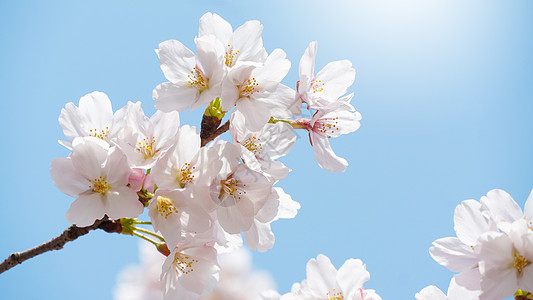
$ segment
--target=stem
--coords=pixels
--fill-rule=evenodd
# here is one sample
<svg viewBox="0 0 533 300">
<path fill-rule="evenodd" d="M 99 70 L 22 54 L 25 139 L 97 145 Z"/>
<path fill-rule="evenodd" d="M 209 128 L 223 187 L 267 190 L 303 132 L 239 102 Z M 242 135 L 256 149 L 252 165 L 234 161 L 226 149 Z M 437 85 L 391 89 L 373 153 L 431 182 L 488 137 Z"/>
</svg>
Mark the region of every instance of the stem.
<svg viewBox="0 0 533 300">
<path fill-rule="evenodd" d="M 211 141 L 223 133 L 229 130 L 230 121 L 229 120 L 226 122 L 215 130 L 215 131 L 209 134 L 204 138 L 202 138 L 201 143 L 202 148 L 204 146 Z"/>
<path fill-rule="evenodd" d="M 13 253 L 0 264 L 0 274 L 29 259 L 49 251 L 62 249 L 66 243 L 86 234 L 90 231 L 98 228 L 102 223 L 106 221 L 107 217 L 101 220 L 96 220 L 93 225 L 85 227 L 78 227 L 74 225 L 69 226 L 62 234 L 53 238 L 46 242 L 25 251 Z"/>
<path fill-rule="evenodd" d="M 147 237 L 143 235 L 136 232 L 133 232 L 133 236 L 134 235 L 143 239 L 153 244 L 157 247 L 160 244 Z"/>
<path fill-rule="evenodd" d="M 152 225 L 152 222 L 148 221 L 135 221 L 135 224 L 146 225 Z"/>
<path fill-rule="evenodd" d="M 137 231 L 148 234 L 159 239 L 161 241 L 165 241 L 163 237 L 153 232 L 142 228 L 134 227 L 134 234 L 136 230 Z"/>
</svg>

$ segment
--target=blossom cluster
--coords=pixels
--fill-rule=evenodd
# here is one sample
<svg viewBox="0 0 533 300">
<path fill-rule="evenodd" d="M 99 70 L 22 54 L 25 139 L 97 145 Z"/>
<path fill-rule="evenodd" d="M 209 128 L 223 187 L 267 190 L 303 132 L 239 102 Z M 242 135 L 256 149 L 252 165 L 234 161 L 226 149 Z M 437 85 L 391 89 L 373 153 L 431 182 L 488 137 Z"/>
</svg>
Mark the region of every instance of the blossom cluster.
<svg viewBox="0 0 533 300">
<path fill-rule="evenodd" d="M 349 259 L 337 271 L 327 256 L 321 254 L 307 262 L 307 279 L 299 283 L 294 284 L 291 292 L 281 295 L 276 291 L 273 279 L 268 273 L 252 269 L 250 253 L 242 248 L 238 250 L 219 255 L 220 271 L 219 284 L 209 295 L 200 296 L 199 300 L 307 300 L 324 299 L 381 300 L 380 296 L 373 290 L 363 288 L 363 284 L 371 278 L 365 266 L 360 259 Z M 114 300 L 153 300 L 162 298 L 165 286 L 158 280 L 158 270 L 157 265 L 163 261 L 163 257 L 148 244 L 144 243 L 140 245 L 141 265 L 130 266 L 121 271 L 118 277 L 118 283 L 114 291 Z"/>
<path fill-rule="evenodd" d="M 457 237 L 448 237 L 439 239 L 433 242 L 430 252 L 435 261 L 456 273 L 451 281 L 447 296 L 435 286 L 427 287 L 415 296 L 417 300 L 441 299 L 457 300 L 462 299 L 473 299 L 490 300 L 505 299 L 523 291 L 533 291 L 533 190 L 528 198 L 523 211 L 508 193 L 502 190 L 495 189 L 490 191 L 478 201 L 474 200 L 466 200 L 456 207 L 454 217 L 454 227 Z"/>
<path fill-rule="evenodd" d="M 163 41 L 156 50 L 164 76 L 169 80 L 155 87 L 153 94 L 157 111 L 150 117 L 146 116 L 139 102 L 130 102 L 115 112 L 107 95 L 101 92 L 93 92 L 82 97 L 77 105 L 68 102 L 58 118 L 66 140 L 59 143 L 72 151 L 68 157 L 54 159 L 51 164 L 51 176 L 57 188 L 75 199 L 66 213 L 66 219 L 77 227 L 89 226 L 96 222 L 115 221 L 121 225 L 120 232 L 137 236 L 150 241 L 167 257 L 162 264 L 161 278 L 166 299 L 195 299 L 214 290 L 219 278 L 220 268 L 216 257 L 221 253 L 231 251 L 245 244 L 252 250 L 266 251 L 275 245 L 270 223 L 281 218 L 294 218 L 300 206 L 278 184 L 291 170 L 277 159 L 289 153 L 296 140 L 295 129 L 307 130 L 319 165 L 326 170 L 334 172 L 345 171 L 347 161 L 335 155 L 328 139 L 358 130 L 361 117 L 350 103 L 353 94 L 345 95 L 354 81 L 355 71 L 348 60 L 331 62 L 315 75 L 314 66 L 317 44 L 312 41 L 300 61 L 299 79 L 295 90 L 281 83 L 291 65 L 283 50 L 277 49 L 268 54 L 262 43 L 262 25 L 257 21 L 248 21 L 234 31 L 229 23 L 216 14 L 206 13 L 200 20 L 195 53 L 176 40 Z M 189 108 L 193 110 L 206 106 L 200 131 L 194 126 L 180 125 L 179 113 Z M 150 221 L 144 222 L 136 219 L 146 207 Z M 232 141 L 215 138 L 227 129 Z M 304 108 L 314 116 L 310 119 L 299 118 Z M 154 232 L 137 226 L 151 224 Z M 228 122 L 220 125 L 227 113 Z M 306 285 L 302 284 L 302 294 L 306 293 Z"/>
</svg>

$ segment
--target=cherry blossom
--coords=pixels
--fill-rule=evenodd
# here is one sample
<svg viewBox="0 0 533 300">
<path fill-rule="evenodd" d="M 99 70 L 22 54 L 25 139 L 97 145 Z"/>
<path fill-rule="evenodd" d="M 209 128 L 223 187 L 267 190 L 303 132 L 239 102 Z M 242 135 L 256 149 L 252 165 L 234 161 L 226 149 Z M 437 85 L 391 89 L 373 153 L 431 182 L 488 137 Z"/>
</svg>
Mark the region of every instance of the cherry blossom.
<svg viewBox="0 0 533 300">
<path fill-rule="evenodd" d="M 519 289 L 533 292 L 533 233 L 528 228 L 525 220 L 521 219 L 514 222 L 510 227 L 508 233 L 488 232 L 484 234 L 480 237 L 480 247 L 477 251 L 480 259 L 479 268 L 481 275 L 481 300 L 491 300 L 502 299 L 513 295 Z"/>
<path fill-rule="evenodd" d="M 186 241 L 173 249 L 163 264 L 161 278 L 165 285 L 164 299 L 198 299 L 198 295 L 204 295 L 211 292 L 216 287 L 219 277 L 218 273 L 220 269 L 217 262 L 217 253 L 215 248 L 192 241 Z"/>
<path fill-rule="evenodd" d="M 156 87 L 153 92 L 153 96 L 156 108 L 164 112 L 177 111 L 183 111 L 189 107 L 193 110 L 212 101 L 219 95 L 222 82 L 225 75 L 225 70 L 223 66 L 223 59 L 221 56 L 223 46 L 214 36 L 208 35 L 196 39 L 196 43 L 197 51 L 196 55 L 179 41 L 175 40 L 169 40 L 161 43 L 156 51 L 159 57 L 161 68 L 165 76 L 170 81 L 161 84 Z"/>
<path fill-rule="evenodd" d="M 147 169 L 151 168 L 156 162 L 169 148 L 173 146 L 179 127 L 179 114 L 176 112 L 165 113 L 158 110 L 151 118 L 146 117 L 141 107 L 141 102 L 133 103 L 129 101 L 125 109 L 125 122 L 124 127 L 119 134 L 116 143 L 127 156 L 131 167 Z"/>
<path fill-rule="evenodd" d="M 525 219 L 530 230 L 533 230 L 533 189 L 531 192 L 525 204 L 524 212 L 509 194 L 503 190 L 495 189 L 488 192 L 486 196 L 482 197 L 481 202 L 490 212 L 494 217 L 498 224 L 498 226 L 503 232 L 508 232 L 511 224 L 519 219 Z"/>
<path fill-rule="evenodd" d="M 76 199 L 66 213 L 66 219 L 73 224 L 81 227 L 93 224 L 95 220 L 103 218 L 106 214 L 111 219 L 126 217 L 135 218 L 142 212 L 144 207 L 138 199 L 137 193 L 127 186 L 131 170 L 127 162 L 126 156 L 121 151 L 98 138 L 90 137 L 75 138 L 72 144 L 73 151 L 68 158 L 57 158 L 52 161 L 50 172 L 55 185 L 60 191 Z"/>
<path fill-rule="evenodd" d="M 240 111 L 245 117 L 245 126 L 252 131 L 259 131 L 269 120 L 271 116 L 282 118 L 290 118 L 295 117 L 300 114 L 301 108 L 301 104 L 294 100 L 295 91 L 290 88 L 280 83 L 287 73 L 290 67 L 290 61 L 286 59 L 286 55 L 284 51 L 280 49 L 275 49 L 267 58 L 264 64 L 250 63 L 242 63 L 232 68 L 222 86 L 221 103 L 223 111 L 229 111 L 235 106 L 237 111 Z"/>
<path fill-rule="evenodd" d="M 338 299 L 371 300 L 382 300 L 373 290 L 367 290 L 363 289 L 363 285 L 371 277 L 360 259 L 350 259 L 345 262 L 338 271 L 334 267 L 329 259 L 325 255 L 319 254 L 316 259 L 311 259 L 307 264 L 306 270 L 307 274 L 307 279 L 300 284 L 295 285 L 291 291 L 292 295 L 288 296 L 284 295 L 281 299 Z"/>
<path fill-rule="evenodd" d="M 310 142 L 313 147 L 316 159 L 320 167 L 331 172 L 343 172 L 348 164 L 346 160 L 336 155 L 333 151 L 329 142 L 329 138 L 334 137 L 353 132 L 360 127 L 361 114 L 354 110 L 353 106 L 349 104 L 354 94 L 351 94 L 331 103 L 316 112 L 311 120 L 303 119 L 298 119 L 293 122 L 293 127 L 299 128 L 303 128 L 309 131 Z"/>
<path fill-rule="evenodd" d="M 71 102 L 67 103 L 65 107 L 61 111 L 59 118 L 59 122 L 63 130 L 64 135 L 69 141 L 73 141 L 77 137 L 85 137 L 90 136 L 98 138 L 108 142 L 117 136 L 118 132 L 123 128 L 124 110 L 120 110 L 113 114 L 112 106 L 108 96 L 104 93 L 95 91 L 80 98 L 78 107 Z M 61 144 L 71 149 L 71 143 L 67 141 L 60 141 Z"/>
<path fill-rule="evenodd" d="M 263 46 L 261 35 L 263 27 L 258 20 L 247 21 L 233 32 L 231 25 L 217 14 L 207 13 L 200 18 L 199 33 L 199 37 L 210 35 L 215 36 L 224 46 L 224 52 L 223 54 L 224 64 L 228 69 L 243 61 L 248 61 L 262 63 L 266 60 L 267 53 Z"/>
<path fill-rule="evenodd" d="M 335 101 L 347 92 L 348 88 L 353 84 L 355 77 L 355 70 L 352 66 L 351 62 L 347 60 L 336 61 L 328 63 L 318 74 L 314 75 L 315 60 L 317 49 L 317 42 L 311 42 L 305 52 L 300 61 L 299 70 L 299 77 L 297 97 L 307 104 L 312 108 L 320 109 Z"/>
<path fill-rule="evenodd" d="M 161 232 L 167 244 L 171 248 L 176 247 L 181 240 L 182 230 L 193 232 L 203 232 L 209 229 L 211 225 L 211 220 L 209 216 L 202 207 L 192 202 L 192 200 L 189 195 L 179 190 L 170 190 L 158 189 L 154 195 L 148 207 L 150 217 L 154 230 Z"/>
<path fill-rule="evenodd" d="M 274 160 L 288 154 L 296 141 L 296 137 L 291 126 L 286 123 L 280 122 L 273 124 L 271 123 L 267 124 L 259 131 L 254 132 L 247 129 L 244 124 L 245 120 L 241 112 L 235 111 L 231 117 L 231 121 L 230 132 L 234 142 L 241 145 L 243 158 L 246 164 L 252 168 L 263 171 L 277 180 L 285 178 L 290 170 L 280 162 Z"/>
</svg>

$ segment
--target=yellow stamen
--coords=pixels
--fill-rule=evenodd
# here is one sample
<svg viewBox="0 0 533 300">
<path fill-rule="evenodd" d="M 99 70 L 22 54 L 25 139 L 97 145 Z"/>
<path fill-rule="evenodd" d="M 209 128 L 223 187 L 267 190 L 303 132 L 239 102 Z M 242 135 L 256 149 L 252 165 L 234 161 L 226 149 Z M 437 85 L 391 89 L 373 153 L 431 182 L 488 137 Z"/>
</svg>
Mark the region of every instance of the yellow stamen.
<svg viewBox="0 0 533 300">
<path fill-rule="evenodd" d="M 98 177 L 100 178 L 96 178 L 92 180 L 89 179 L 89 183 L 90 181 L 91 185 L 89 185 L 90 190 L 91 189 L 95 192 L 97 193 L 104 194 L 111 188 L 108 184 L 105 177 L 104 179 L 103 176 Z"/>
<path fill-rule="evenodd" d="M 158 196 L 157 200 L 157 204 L 156 208 L 160 215 L 166 219 L 173 213 L 177 214 L 179 212 L 173 204 L 171 200 L 169 198 L 162 196 Z"/>
</svg>

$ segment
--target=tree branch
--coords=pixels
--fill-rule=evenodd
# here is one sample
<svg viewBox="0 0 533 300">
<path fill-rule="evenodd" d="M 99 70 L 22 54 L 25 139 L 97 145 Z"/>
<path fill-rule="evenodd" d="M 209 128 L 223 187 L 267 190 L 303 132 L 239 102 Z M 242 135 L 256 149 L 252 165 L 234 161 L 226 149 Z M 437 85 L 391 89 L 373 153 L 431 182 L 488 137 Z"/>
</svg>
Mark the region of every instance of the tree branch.
<svg viewBox="0 0 533 300">
<path fill-rule="evenodd" d="M 63 233 L 56 237 L 55 237 L 48 241 L 25 251 L 13 253 L 0 264 L 0 274 L 29 259 L 36 256 L 52 250 L 60 250 L 67 242 L 72 241 L 94 229 L 100 228 L 100 226 L 113 221 L 107 221 L 107 216 L 104 219 L 95 221 L 93 225 L 85 227 L 78 227 L 74 225 L 69 226 Z"/>
<path fill-rule="evenodd" d="M 229 120 L 219 127 L 214 131 L 208 134 L 204 137 L 202 137 L 201 142 L 201 147 L 205 146 L 208 143 L 223 133 L 229 130 L 230 121 Z"/>
</svg>

